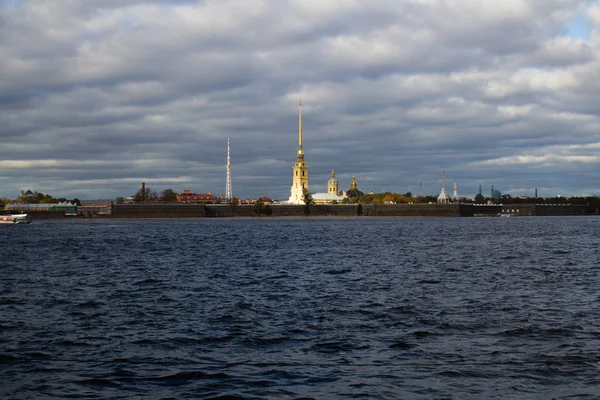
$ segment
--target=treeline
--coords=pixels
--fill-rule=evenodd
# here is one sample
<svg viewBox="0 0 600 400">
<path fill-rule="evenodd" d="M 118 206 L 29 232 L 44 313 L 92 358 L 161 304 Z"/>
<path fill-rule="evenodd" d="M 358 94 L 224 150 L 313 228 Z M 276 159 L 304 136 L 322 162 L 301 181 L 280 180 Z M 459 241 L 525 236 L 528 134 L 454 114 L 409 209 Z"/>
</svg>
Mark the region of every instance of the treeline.
<svg viewBox="0 0 600 400">
<path fill-rule="evenodd" d="M 167 189 L 163 190 L 160 194 L 149 187 L 147 187 L 144 189 L 140 188 L 133 196 L 133 202 L 153 202 L 157 201 L 168 202 L 173 202 L 177 201 L 177 193 L 171 189 Z M 116 204 L 121 204 L 125 202 L 125 197 L 116 197 Z"/>
<path fill-rule="evenodd" d="M 342 200 L 342 204 L 355 204 L 359 203 L 366 204 L 385 204 L 386 202 L 399 203 L 403 203 L 416 202 L 416 199 L 412 197 L 412 193 L 408 192 L 404 194 L 401 194 L 389 192 L 383 193 L 372 193 L 361 196 L 360 197 L 346 198 Z"/>
<path fill-rule="evenodd" d="M 49 194 L 45 194 L 37 191 L 32 194 L 27 196 L 21 197 L 15 200 L 4 199 L 4 203 L 23 204 L 46 204 L 63 203 L 67 202 L 76 205 L 81 205 L 81 201 L 77 198 L 71 199 L 63 198 L 65 197 L 56 198 Z"/>
</svg>

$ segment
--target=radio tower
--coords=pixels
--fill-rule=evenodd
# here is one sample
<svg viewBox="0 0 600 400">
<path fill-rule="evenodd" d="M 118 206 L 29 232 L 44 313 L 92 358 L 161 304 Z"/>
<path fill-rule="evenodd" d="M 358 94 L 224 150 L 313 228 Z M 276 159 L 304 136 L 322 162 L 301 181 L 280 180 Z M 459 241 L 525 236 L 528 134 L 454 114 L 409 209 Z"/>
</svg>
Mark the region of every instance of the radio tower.
<svg viewBox="0 0 600 400">
<path fill-rule="evenodd" d="M 453 199 L 456 201 L 458 198 L 457 188 L 457 184 L 458 183 L 454 182 L 454 186 Z"/>
<path fill-rule="evenodd" d="M 232 196 L 231 173 L 230 152 L 230 140 L 228 136 L 227 149 L 227 155 L 226 176 L 226 199 L 231 202 Z"/>
</svg>

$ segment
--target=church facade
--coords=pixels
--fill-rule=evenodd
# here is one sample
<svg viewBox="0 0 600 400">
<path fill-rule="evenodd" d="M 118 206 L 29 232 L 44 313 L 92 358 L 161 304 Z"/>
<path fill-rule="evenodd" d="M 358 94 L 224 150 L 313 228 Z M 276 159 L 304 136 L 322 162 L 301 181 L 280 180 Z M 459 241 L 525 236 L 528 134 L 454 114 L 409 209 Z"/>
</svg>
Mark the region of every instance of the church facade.
<svg viewBox="0 0 600 400">
<path fill-rule="evenodd" d="M 313 193 L 312 197 L 315 204 L 324 204 L 341 203 L 345 197 L 339 193 L 339 185 L 338 181 L 335 177 L 335 172 L 332 170 L 331 177 L 328 181 L 327 185 L 328 189 L 327 193 Z"/>
</svg>

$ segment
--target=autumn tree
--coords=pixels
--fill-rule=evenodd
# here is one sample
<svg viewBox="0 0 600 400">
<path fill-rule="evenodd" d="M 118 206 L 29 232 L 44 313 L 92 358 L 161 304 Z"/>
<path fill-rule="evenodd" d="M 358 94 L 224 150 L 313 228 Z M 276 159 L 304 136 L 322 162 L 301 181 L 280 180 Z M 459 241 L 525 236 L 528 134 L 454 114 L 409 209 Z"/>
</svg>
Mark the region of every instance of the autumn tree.
<svg viewBox="0 0 600 400">
<path fill-rule="evenodd" d="M 259 199 L 254 203 L 253 210 L 253 214 L 257 216 L 261 216 L 263 214 L 264 210 L 264 202 L 260 199 Z"/>
</svg>

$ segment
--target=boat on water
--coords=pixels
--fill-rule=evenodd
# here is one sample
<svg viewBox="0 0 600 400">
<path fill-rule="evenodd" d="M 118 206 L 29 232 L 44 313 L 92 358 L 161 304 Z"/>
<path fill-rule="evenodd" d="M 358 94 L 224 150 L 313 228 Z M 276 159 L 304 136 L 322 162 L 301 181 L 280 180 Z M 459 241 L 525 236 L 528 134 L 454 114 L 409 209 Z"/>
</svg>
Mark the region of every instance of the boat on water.
<svg viewBox="0 0 600 400">
<path fill-rule="evenodd" d="M 27 224 L 31 223 L 31 219 L 28 214 L 24 213 L 22 214 L 16 214 L 0 215 L 0 224 Z"/>
</svg>

